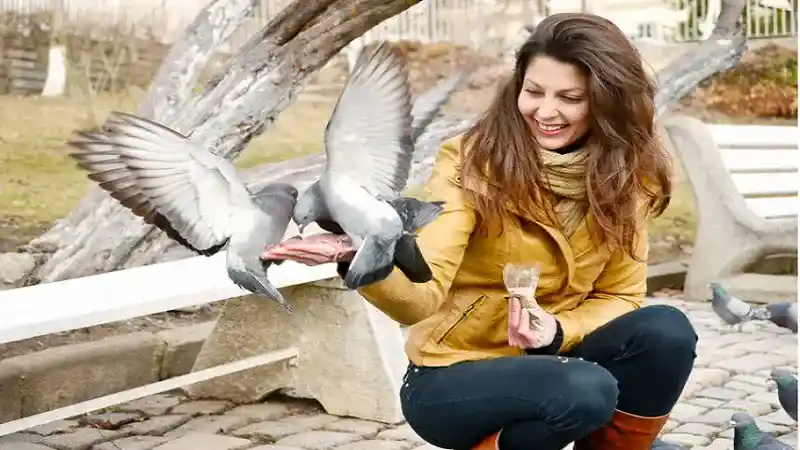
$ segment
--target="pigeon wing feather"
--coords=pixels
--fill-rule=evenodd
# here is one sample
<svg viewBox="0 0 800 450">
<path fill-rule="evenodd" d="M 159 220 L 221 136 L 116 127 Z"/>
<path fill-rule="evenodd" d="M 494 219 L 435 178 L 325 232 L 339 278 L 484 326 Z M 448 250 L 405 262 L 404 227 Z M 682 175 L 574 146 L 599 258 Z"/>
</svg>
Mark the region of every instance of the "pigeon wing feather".
<svg viewBox="0 0 800 450">
<path fill-rule="evenodd" d="M 408 80 L 408 70 L 405 59 L 386 43 L 382 43 L 373 50 L 362 51 L 335 107 L 325 132 L 325 139 L 327 159 L 326 173 L 330 178 L 345 177 L 357 181 L 372 195 L 378 198 L 392 198 L 404 190 L 409 176 L 413 154 L 413 146 L 411 142 L 411 98 Z"/>
</svg>

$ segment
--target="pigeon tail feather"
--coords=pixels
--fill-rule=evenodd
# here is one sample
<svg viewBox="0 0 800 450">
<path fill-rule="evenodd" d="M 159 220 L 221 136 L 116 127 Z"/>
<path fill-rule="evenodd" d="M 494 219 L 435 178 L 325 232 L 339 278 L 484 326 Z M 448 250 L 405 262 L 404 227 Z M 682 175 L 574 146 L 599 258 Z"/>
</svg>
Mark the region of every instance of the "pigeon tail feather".
<svg viewBox="0 0 800 450">
<path fill-rule="evenodd" d="M 353 259 L 344 280 L 345 286 L 349 289 L 353 290 L 384 279 L 388 277 L 393 270 L 393 255 L 396 247 L 395 240 L 382 240 L 376 236 L 366 236 L 360 248 Z"/>
<path fill-rule="evenodd" d="M 242 288 L 251 292 L 265 296 L 275 301 L 285 309 L 288 313 L 292 314 L 292 308 L 276 287 L 272 285 L 266 277 L 262 278 L 251 272 L 243 270 L 231 269 L 229 267 L 228 274 L 230 279 L 237 285 Z"/>
</svg>

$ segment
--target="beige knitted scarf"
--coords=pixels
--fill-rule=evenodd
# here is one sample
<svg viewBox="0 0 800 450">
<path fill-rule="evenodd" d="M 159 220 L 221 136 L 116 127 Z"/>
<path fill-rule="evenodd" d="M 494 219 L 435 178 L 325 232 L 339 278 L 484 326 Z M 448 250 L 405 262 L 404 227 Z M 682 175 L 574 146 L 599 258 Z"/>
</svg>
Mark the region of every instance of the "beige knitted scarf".
<svg viewBox="0 0 800 450">
<path fill-rule="evenodd" d="M 586 148 L 564 154 L 539 148 L 545 181 L 549 184 L 549 190 L 555 201 L 553 208 L 561 230 L 567 236 L 571 236 L 578 228 L 586 216 L 587 208 L 585 185 L 585 167 L 588 154 Z"/>
</svg>

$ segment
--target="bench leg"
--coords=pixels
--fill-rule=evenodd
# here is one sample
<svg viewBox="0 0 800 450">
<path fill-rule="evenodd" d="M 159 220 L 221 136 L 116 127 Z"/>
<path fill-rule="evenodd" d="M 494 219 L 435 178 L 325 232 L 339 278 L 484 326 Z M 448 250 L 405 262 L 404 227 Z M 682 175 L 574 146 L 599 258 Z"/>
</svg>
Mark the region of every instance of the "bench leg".
<svg viewBox="0 0 800 450">
<path fill-rule="evenodd" d="M 254 402 L 279 389 L 285 389 L 289 395 L 318 400 L 328 413 L 395 424 L 403 420 L 399 400 L 399 389 L 407 363 L 403 349 L 404 341 L 400 327 L 355 292 L 344 289 L 339 282 L 330 281 L 288 288 L 282 291 L 292 305 L 294 312 L 291 316 L 273 302 L 250 296 L 228 301 L 214 329 L 201 350 L 194 365 L 194 371 L 229 361 L 291 346 L 299 348 L 300 356 L 296 367 L 281 366 L 258 368 L 191 386 L 186 390 L 191 397 L 225 399 L 237 402 Z"/>
</svg>

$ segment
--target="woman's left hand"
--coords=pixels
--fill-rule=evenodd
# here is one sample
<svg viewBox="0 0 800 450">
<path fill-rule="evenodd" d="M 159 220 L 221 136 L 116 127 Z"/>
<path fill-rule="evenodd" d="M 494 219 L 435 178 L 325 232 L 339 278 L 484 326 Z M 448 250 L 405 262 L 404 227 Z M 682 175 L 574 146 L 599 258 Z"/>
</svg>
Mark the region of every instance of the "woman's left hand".
<svg viewBox="0 0 800 450">
<path fill-rule="evenodd" d="M 522 348 L 539 348 L 546 347 L 552 343 L 556 335 L 558 326 L 555 317 L 547 312 L 537 305 L 533 308 L 523 308 L 520 299 L 514 296 L 509 297 L 508 337 L 510 345 Z"/>
</svg>

